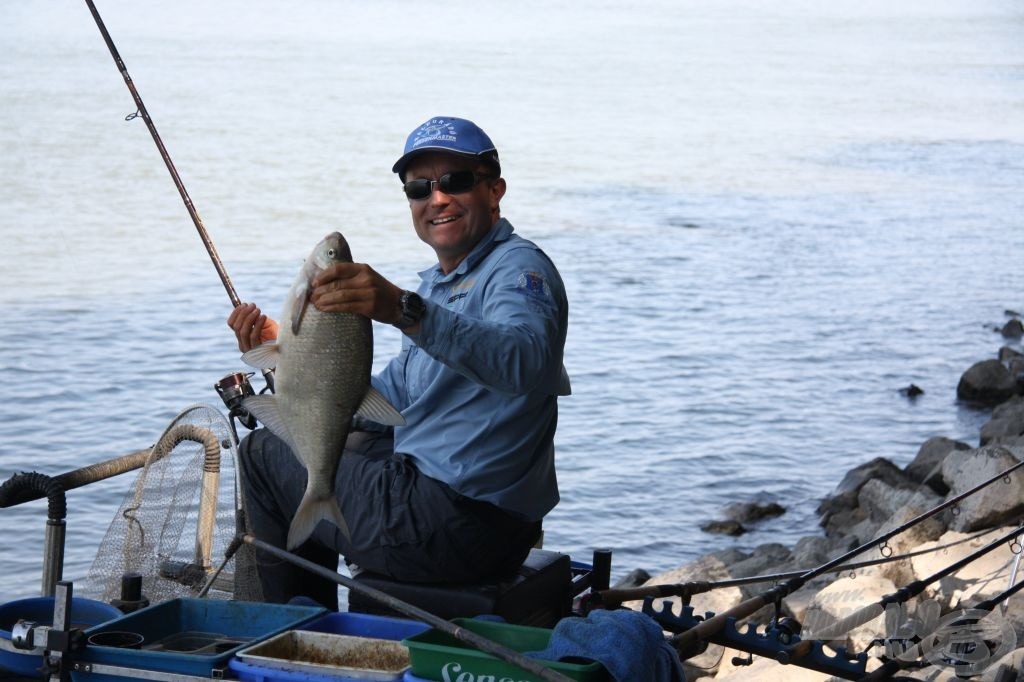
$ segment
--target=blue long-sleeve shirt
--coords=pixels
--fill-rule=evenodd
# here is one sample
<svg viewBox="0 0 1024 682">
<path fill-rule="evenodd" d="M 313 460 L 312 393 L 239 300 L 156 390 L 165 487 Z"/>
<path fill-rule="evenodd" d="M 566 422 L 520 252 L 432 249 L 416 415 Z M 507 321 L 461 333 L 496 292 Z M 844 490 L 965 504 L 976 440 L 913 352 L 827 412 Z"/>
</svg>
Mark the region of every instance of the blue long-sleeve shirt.
<svg viewBox="0 0 1024 682">
<path fill-rule="evenodd" d="M 555 471 L 553 439 L 557 421 L 557 396 L 571 393 L 563 362 L 569 309 L 562 281 L 555 266 L 537 246 L 513 233 L 513 226 L 501 218 L 454 271 L 445 275 L 438 265 L 421 272 L 418 292 L 427 306 L 417 334 L 403 336 L 402 350 L 372 382 L 405 416 L 406 425 L 395 429 L 395 451 L 411 456 L 422 473 L 444 482 L 466 497 L 487 501 L 530 520 L 540 520 L 559 500 Z"/>
</svg>

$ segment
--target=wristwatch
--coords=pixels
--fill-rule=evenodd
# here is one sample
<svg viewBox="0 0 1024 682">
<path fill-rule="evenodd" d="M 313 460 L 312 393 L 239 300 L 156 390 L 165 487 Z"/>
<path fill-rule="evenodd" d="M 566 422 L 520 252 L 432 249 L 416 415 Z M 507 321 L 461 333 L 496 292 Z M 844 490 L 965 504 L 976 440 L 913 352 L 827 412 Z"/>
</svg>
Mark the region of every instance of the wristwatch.
<svg viewBox="0 0 1024 682">
<path fill-rule="evenodd" d="M 425 305 L 423 300 L 417 293 L 406 290 L 402 292 L 400 300 L 401 312 L 401 316 L 398 321 L 394 322 L 392 325 L 400 330 L 404 330 L 418 323 L 421 319 L 425 311 Z"/>
</svg>

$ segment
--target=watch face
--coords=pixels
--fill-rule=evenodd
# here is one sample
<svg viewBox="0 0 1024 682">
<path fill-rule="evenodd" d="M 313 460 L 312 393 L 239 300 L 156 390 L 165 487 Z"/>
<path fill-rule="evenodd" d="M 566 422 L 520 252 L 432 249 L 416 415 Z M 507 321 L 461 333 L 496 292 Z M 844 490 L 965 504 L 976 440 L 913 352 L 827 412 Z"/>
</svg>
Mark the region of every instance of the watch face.
<svg viewBox="0 0 1024 682">
<path fill-rule="evenodd" d="M 421 318 L 425 309 L 424 303 L 421 297 L 414 292 L 406 291 L 402 294 L 401 301 L 402 312 L 401 319 L 394 326 L 400 329 L 405 329 L 417 323 Z"/>
</svg>

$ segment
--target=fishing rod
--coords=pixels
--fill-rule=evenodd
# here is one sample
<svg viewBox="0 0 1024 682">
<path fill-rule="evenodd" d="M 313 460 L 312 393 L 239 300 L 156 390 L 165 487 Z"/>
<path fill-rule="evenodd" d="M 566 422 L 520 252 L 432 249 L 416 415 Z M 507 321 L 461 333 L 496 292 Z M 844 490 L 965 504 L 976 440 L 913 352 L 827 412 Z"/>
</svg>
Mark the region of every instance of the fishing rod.
<svg viewBox="0 0 1024 682">
<path fill-rule="evenodd" d="M 801 576 L 813 569 L 801 569 L 790 571 L 714 581 L 693 581 L 684 583 L 649 585 L 627 588 L 615 588 L 594 591 L 597 601 L 605 608 L 615 608 L 627 601 L 638 600 L 648 597 L 657 598 L 680 597 L 685 605 L 692 596 L 724 588 L 737 587 L 766 582 L 776 582 Z M 989 534 L 990 530 L 983 530 L 955 541 L 927 549 L 898 554 L 865 561 L 849 563 L 833 568 L 828 572 L 837 573 L 855 570 L 908 559 L 945 550 Z"/>
<path fill-rule="evenodd" d="M 335 583 L 346 587 L 407 616 L 421 621 L 441 631 L 482 651 L 521 668 L 549 682 L 572 682 L 570 678 L 555 670 L 544 665 L 537 659 L 530 658 L 519 652 L 500 644 L 386 593 L 319 565 L 306 559 L 262 541 L 251 534 L 239 535 L 241 541 L 276 557 L 282 559 Z M 231 545 L 236 550 L 240 543 Z"/>
<path fill-rule="evenodd" d="M 85 0 L 109 50 L 137 106 L 137 111 L 125 118 L 129 121 L 141 115 L 153 139 L 179 193 L 234 307 L 238 306 L 241 302 L 232 284 L 203 223 L 168 153 L 141 97 L 138 92 L 117 49 L 98 12 L 93 0 Z"/>
<path fill-rule="evenodd" d="M 223 264 L 205 227 L 192 201 L 144 103 L 93 1 L 85 0 L 88 7 L 116 65 L 137 106 L 137 111 L 125 118 L 130 121 L 139 116 L 143 119 L 192 220 L 232 304 L 232 308 L 237 308 L 241 303 Z M 263 374 L 267 386 L 272 392 L 274 387 L 272 370 L 264 369 Z"/>
<path fill-rule="evenodd" d="M 807 582 L 845 563 L 854 557 L 877 545 L 881 545 L 919 523 L 949 508 L 993 483 L 1002 479 L 1009 480 L 1009 475 L 1024 465 L 1023 460 L 964 492 L 949 499 L 903 524 L 877 537 L 822 565 L 750 599 L 724 612 L 702 621 L 695 626 L 673 636 L 669 641 L 679 650 L 681 658 L 686 659 L 698 653 L 702 641 L 719 632 L 731 621 L 751 616 L 765 606 L 779 603 L 786 596 L 799 589 Z"/>
</svg>

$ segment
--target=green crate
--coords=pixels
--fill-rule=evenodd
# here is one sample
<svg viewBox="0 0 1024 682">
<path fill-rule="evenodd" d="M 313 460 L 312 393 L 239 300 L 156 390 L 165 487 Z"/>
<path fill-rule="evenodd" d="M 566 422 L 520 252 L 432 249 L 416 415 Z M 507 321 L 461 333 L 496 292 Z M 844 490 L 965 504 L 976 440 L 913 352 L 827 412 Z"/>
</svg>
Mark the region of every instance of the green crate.
<svg viewBox="0 0 1024 682">
<path fill-rule="evenodd" d="M 431 629 L 403 640 L 410 652 L 412 675 L 429 680 L 453 680 L 510 679 L 516 682 L 540 682 L 540 678 L 512 664 L 480 651 L 448 634 L 436 629 Z M 456 618 L 453 623 L 518 652 L 539 651 L 547 648 L 553 630 L 474 619 Z M 580 682 L 604 682 L 609 679 L 605 668 L 598 662 L 586 664 L 538 660 L 542 664 Z"/>
</svg>

